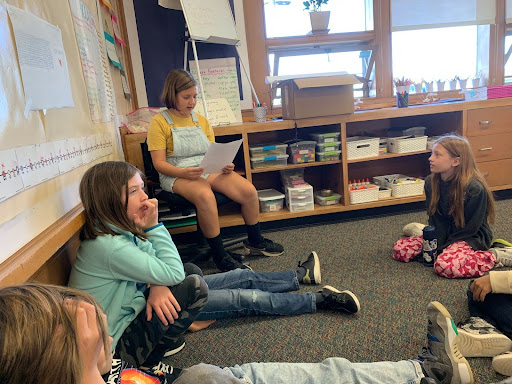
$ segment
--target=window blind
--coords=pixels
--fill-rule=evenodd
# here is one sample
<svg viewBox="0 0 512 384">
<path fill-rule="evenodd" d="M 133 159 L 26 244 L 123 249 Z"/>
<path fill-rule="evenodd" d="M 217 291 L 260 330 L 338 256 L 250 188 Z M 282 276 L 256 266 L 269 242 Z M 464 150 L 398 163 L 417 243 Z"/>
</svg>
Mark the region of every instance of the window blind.
<svg viewBox="0 0 512 384">
<path fill-rule="evenodd" d="M 391 0 L 392 31 L 396 31 L 469 25 L 494 24 L 495 22 L 496 9 L 495 0 L 430 0 L 426 1 L 422 0 Z M 511 0 L 507 0 L 507 5 L 512 2 Z M 512 8 L 510 13 L 512 18 Z"/>
</svg>

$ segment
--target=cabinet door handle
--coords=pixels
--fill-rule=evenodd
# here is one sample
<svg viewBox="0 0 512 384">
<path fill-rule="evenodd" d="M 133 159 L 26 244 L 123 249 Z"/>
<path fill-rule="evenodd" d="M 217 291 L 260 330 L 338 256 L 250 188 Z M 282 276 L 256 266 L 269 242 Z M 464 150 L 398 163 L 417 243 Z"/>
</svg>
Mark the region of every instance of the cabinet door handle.
<svg viewBox="0 0 512 384">
<path fill-rule="evenodd" d="M 488 151 L 493 149 L 493 147 L 487 147 L 483 148 L 480 148 L 479 151 Z"/>
<path fill-rule="evenodd" d="M 486 120 L 484 121 L 479 121 L 479 125 L 487 125 L 492 123 L 492 121 L 490 120 Z"/>
</svg>

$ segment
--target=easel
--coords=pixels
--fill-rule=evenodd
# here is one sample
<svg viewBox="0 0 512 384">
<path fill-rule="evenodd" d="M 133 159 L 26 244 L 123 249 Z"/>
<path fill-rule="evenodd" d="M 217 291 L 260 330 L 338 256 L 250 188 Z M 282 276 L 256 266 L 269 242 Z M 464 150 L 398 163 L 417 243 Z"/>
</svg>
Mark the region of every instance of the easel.
<svg viewBox="0 0 512 384">
<path fill-rule="evenodd" d="M 213 43 L 231 45 L 235 46 L 239 59 L 241 65 L 250 85 L 254 98 L 259 106 L 259 98 L 258 98 L 241 54 L 239 44 L 239 40 L 236 33 L 234 20 L 228 0 L 215 0 L 218 5 L 227 5 L 229 12 L 231 23 L 228 27 L 233 28 L 225 34 L 220 32 L 218 36 L 209 35 L 209 37 L 201 37 L 201 33 L 194 34 L 196 28 L 190 10 L 191 4 L 187 4 L 192 0 L 159 0 L 158 4 L 163 7 L 183 11 L 185 18 L 185 33 L 184 62 L 184 69 L 187 69 L 188 47 L 188 41 L 191 42 L 201 91 L 201 95 L 205 112 L 206 118 L 208 118 L 208 113 L 207 106 L 199 64 L 196 45 L 196 41 L 209 43 Z"/>
</svg>

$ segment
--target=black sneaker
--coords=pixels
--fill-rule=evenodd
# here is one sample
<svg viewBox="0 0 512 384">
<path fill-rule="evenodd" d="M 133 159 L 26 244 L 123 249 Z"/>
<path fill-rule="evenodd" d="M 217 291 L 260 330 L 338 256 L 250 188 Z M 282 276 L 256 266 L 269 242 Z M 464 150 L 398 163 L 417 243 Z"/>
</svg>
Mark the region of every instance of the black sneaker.
<svg viewBox="0 0 512 384">
<path fill-rule="evenodd" d="M 251 244 L 247 241 L 244 242 L 245 250 L 254 256 L 262 256 L 260 255 L 269 256 L 279 256 L 283 254 L 284 250 L 283 246 L 277 243 L 275 243 L 269 239 L 262 238 L 262 241 L 258 244 L 255 245 Z"/>
<path fill-rule="evenodd" d="M 224 257 L 219 261 L 214 261 L 217 267 L 221 272 L 225 272 L 239 268 L 242 268 L 243 264 L 242 264 L 234 259 L 229 255 Z"/>
<path fill-rule="evenodd" d="M 331 286 L 326 285 L 319 292 L 323 295 L 324 301 L 317 304 L 317 308 L 322 309 L 338 311 L 344 311 L 353 314 L 357 313 L 360 309 L 360 304 L 356 296 L 350 291 L 346 290 L 340 291 Z"/>
<path fill-rule="evenodd" d="M 428 326 L 427 345 L 419 359 L 427 376 L 435 380 L 435 384 L 469 384 L 474 383 L 473 375 L 469 364 L 465 358 L 463 357 L 454 341 L 457 335 L 457 329 L 448 311 L 441 303 L 435 301 L 428 304 L 427 309 Z"/>
<path fill-rule="evenodd" d="M 305 262 L 301 264 L 300 260 L 298 264 L 299 269 L 304 268 L 306 272 L 304 277 L 299 281 L 304 284 L 321 284 L 321 275 L 320 262 L 317 253 L 314 251 L 312 251 Z"/>
<path fill-rule="evenodd" d="M 491 324 L 479 317 L 470 317 L 469 319 L 458 324 L 458 337 L 457 342 L 459 349 L 463 356 L 468 357 L 491 357 L 512 350 L 512 340 L 499 331 Z"/>
<path fill-rule="evenodd" d="M 173 343 L 169 345 L 167 345 L 168 349 L 167 350 L 163 355 L 164 357 L 168 357 L 178 353 L 179 352 L 185 347 L 185 339 L 183 335 L 180 335 L 177 340 Z"/>
</svg>

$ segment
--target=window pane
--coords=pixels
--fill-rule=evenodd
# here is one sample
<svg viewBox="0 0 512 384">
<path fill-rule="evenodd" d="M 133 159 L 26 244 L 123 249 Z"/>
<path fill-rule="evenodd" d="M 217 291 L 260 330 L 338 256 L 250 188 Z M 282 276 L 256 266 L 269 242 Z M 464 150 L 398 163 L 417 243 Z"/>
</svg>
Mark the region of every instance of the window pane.
<svg viewBox="0 0 512 384">
<path fill-rule="evenodd" d="M 450 80 L 457 76 L 462 79 L 475 77 L 477 69 L 477 26 L 458 27 L 392 32 L 392 48 L 393 78 L 407 77 L 418 83 L 422 78 L 426 81 Z"/>
<path fill-rule="evenodd" d="M 364 77 L 366 70 L 369 57 L 369 51 L 351 51 L 347 52 L 341 52 L 310 54 L 304 53 L 303 55 L 285 56 L 279 58 L 278 69 L 277 74 L 274 69 L 275 59 L 275 54 L 269 54 L 270 73 L 276 76 L 294 75 L 313 74 L 335 72 L 345 72 L 359 76 Z M 356 84 L 354 87 L 354 97 L 363 97 L 363 84 Z M 369 96 L 375 96 L 375 90 L 370 90 Z M 274 100 L 274 105 L 280 105 L 280 99 Z M 280 92 L 279 92 L 274 97 L 280 98 Z M 373 68 L 372 73 L 371 79 L 373 79 Z"/>
<path fill-rule="evenodd" d="M 264 6 L 266 33 L 267 38 L 291 36 L 302 36 L 311 31 L 311 26 L 309 16 L 309 12 L 304 10 L 303 0 L 291 0 L 287 1 L 271 0 L 264 0 Z M 373 30 L 373 21 L 372 0 L 334 0 L 322 6 L 322 11 L 331 11 L 329 26 L 329 33 L 357 32 L 369 30 Z"/>
<path fill-rule="evenodd" d="M 512 59 L 509 55 L 509 57 L 505 64 L 505 83 L 511 83 L 512 81 Z M 512 36 L 506 36 L 505 39 L 505 54 L 506 56 L 508 52 L 512 47 Z"/>
</svg>

